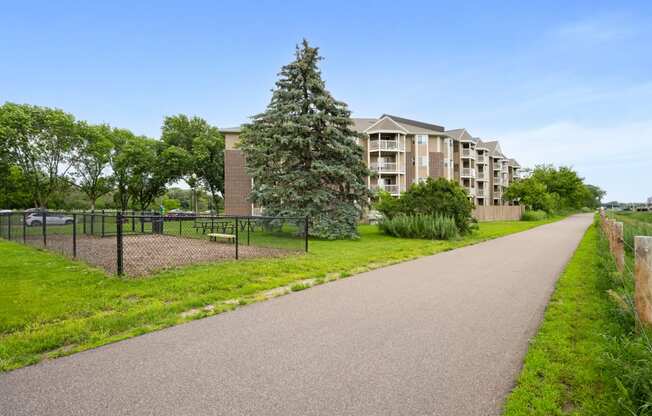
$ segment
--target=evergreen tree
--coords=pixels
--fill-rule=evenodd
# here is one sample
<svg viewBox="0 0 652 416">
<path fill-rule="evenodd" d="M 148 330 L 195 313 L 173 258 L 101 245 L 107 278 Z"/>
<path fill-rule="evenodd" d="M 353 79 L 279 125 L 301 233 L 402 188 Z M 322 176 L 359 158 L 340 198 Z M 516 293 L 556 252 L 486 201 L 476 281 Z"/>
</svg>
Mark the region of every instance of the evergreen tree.
<svg viewBox="0 0 652 416">
<path fill-rule="evenodd" d="M 311 223 L 310 234 L 322 238 L 357 238 L 357 223 L 362 209 L 368 202 L 370 194 L 366 186 L 366 177 L 370 174 L 363 161 L 363 150 L 357 143 L 358 133 L 352 130 L 352 122 L 349 111 L 345 103 L 335 100 L 326 89 L 317 65 L 321 59 L 316 48 L 312 48 L 305 39 L 296 50 L 296 60 L 282 68 L 270 103 L 264 113 L 254 116 L 251 123 L 245 126 L 242 133 L 240 146 L 246 157 L 248 173 L 253 177 L 253 188 L 250 198 L 254 204 L 264 207 L 266 215 L 309 217 Z"/>
</svg>

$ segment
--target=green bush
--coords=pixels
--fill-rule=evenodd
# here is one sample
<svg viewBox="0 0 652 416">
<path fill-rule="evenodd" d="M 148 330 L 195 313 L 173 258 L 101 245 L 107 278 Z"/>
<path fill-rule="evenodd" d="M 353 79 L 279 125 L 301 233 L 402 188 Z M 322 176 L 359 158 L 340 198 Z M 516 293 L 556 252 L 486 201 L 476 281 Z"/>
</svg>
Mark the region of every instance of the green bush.
<svg viewBox="0 0 652 416">
<path fill-rule="evenodd" d="M 545 211 L 541 210 L 526 210 L 523 214 L 521 220 L 524 221 L 538 221 L 546 219 L 548 215 Z"/>
<path fill-rule="evenodd" d="M 385 233 L 396 237 L 447 240 L 457 237 L 459 235 L 458 228 L 453 218 L 437 214 L 433 215 L 423 214 L 410 215 L 400 214 L 390 218 L 384 218 L 379 224 L 380 229 Z"/>
<path fill-rule="evenodd" d="M 459 234 L 464 234 L 470 232 L 475 221 L 472 217 L 473 206 L 465 189 L 455 182 L 440 178 L 434 180 L 428 177 L 427 181 L 411 185 L 409 189 L 397 199 L 392 197 L 388 194 L 381 193 L 375 207 L 386 219 L 392 219 L 398 215 L 415 216 L 420 214 L 430 216 L 441 216 L 453 219 Z"/>
</svg>

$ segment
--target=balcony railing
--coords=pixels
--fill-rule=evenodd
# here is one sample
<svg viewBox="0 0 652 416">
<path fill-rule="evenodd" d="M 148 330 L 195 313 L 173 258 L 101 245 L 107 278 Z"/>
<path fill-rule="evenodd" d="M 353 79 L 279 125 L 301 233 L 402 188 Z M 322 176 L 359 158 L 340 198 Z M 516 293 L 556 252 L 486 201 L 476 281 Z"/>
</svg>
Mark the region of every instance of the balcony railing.
<svg viewBox="0 0 652 416">
<path fill-rule="evenodd" d="M 485 195 L 485 191 L 484 188 L 480 188 L 480 187 L 476 189 L 476 196 L 481 197 L 483 197 Z"/>
<path fill-rule="evenodd" d="M 371 151 L 375 150 L 398 151 L 405 151 L 405 146 L 404 142 L 396 140 L 373 140 L 369 142 L 369 150 Z"/>
<path fill-rule="evenodd" d="M 485 155 L 481 154 L 483 155 L 477 155 L 476 158 L 476 163 L 482 164 L 486 164 L 487 163 L 487 159 L 486 159 Z"/>
<path fill-rule="evenodd" d="M 462 168 L 461 171 L 461 176 L 464 177 L 475 177 L 475 175 L 476 173 L 474 168 Z"/>
<path fill-rule="evenodd" d="M 486 176 L 487 175 L 483 172 L 477 172 L 476 175 L 476 179 L 479 180 L 485 180 Z"/>
<path fill-rule="evenodd" d="M 471 196 L 475 196 L 476 194 L 476 188 L 472 187 L 465 187 L 470 197 Z"/>
<path fill-rule="evenodd" d="M 468 158 L 475 159 L 476 153 L 475 149 L 465 148 L 463 148 L 462 151 L 462 158 Z"/>
<path fill-rule="evenodd" d="M 502 186 L 502 179 L 500 177 L 496 177 L 494 176 L 493 180 L 493 184 L 495 185 L 499 185 Z"/>
<path fill-rule="evenodd" d="M 497 199 L 501 199 L 502 197 L 502 192 L 500 191 L 494 191 L 493 194 L 493 198 Z"/>
<path fill-rule="evenodd" d="M 399 164 L 395 162 L 370 162 L 370 169 L 376 172 L 390 172 L 405 173 L 405 169 L 403 166 L 399 166 Z"/>
<path fill-rule="evenodd" d="M 393 195 L 400 195 L 400 192 L 404 189 L 401 189 L 400 185 L 396 184 L 382 184 L 380 185 L 373 185 L 372 184 L 371 189 L 377 191 L 382 190 L 387 192 Z"/>
</svg>

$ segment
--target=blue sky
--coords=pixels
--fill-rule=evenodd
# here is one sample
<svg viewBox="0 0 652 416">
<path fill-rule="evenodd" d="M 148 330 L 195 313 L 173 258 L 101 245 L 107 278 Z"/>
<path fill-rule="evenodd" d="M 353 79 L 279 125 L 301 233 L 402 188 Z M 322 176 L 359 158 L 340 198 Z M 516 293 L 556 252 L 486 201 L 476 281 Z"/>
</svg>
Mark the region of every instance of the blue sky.
<svg viewBox="0 0 652 416">
<path fill-rule="evenodd" d="M 302 2 L 280 1 L 242 2 L 64 2 L 4 2 L 0 16 L 0 100 L 59 107 L 91 122 L 104 122 L 158 138 L 162 117 L 178 113 L 198 115 L 221 127 L 236 125 L 265 108 L 279 68 L 293 58 L 294 45 L 304 37 L 321 49 L 323 77 L 335 97 L 348 103 L 355 116 L 374 116 L 389 113 L 441 124 L 449 128 L 466 127 L 475 136 L 500 139 L 504 151 L 528 166 L 546 162 L 574 166 L 588 181 L 608 190 L 607 199 L 640 200 L 652 195 L 652 2 L 551 1 L 449 2 Z"/>
</svg>

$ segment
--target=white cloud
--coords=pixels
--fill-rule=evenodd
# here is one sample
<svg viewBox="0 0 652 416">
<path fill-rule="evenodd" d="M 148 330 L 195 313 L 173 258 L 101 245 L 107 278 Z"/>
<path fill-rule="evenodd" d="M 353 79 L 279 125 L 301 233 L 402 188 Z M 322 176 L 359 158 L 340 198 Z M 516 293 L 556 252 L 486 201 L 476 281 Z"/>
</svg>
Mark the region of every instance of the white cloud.
<svg viewBox="0 0 652 416">
<path fill-rule="evenodd" d="M 652 133 L 652 120 L 609 127 L 587 126 L 572 122 L 559 122 L 538 128 L 510 132 L 500 139 L 502 148 L 507 155 L 515 157 L 522 165 L 532 167 L 537 164 L 548 163 L 573 166 L 590 183 L 603 187 L 608 193 L 608 198 L 630 201 L 642 200 L 648 196 L 652 196 Z"/>
<path fill-rule="evenodd" d="M 599 43 L 625 39 L 635 34 L 634 27 L 629 17 L 622 14 L 606 14 L 608 15 L 595 16 L 567 23 L 555 29 L 552 33 L 559 39 L 565 41 L 580 42 Z"/>
</svg>

